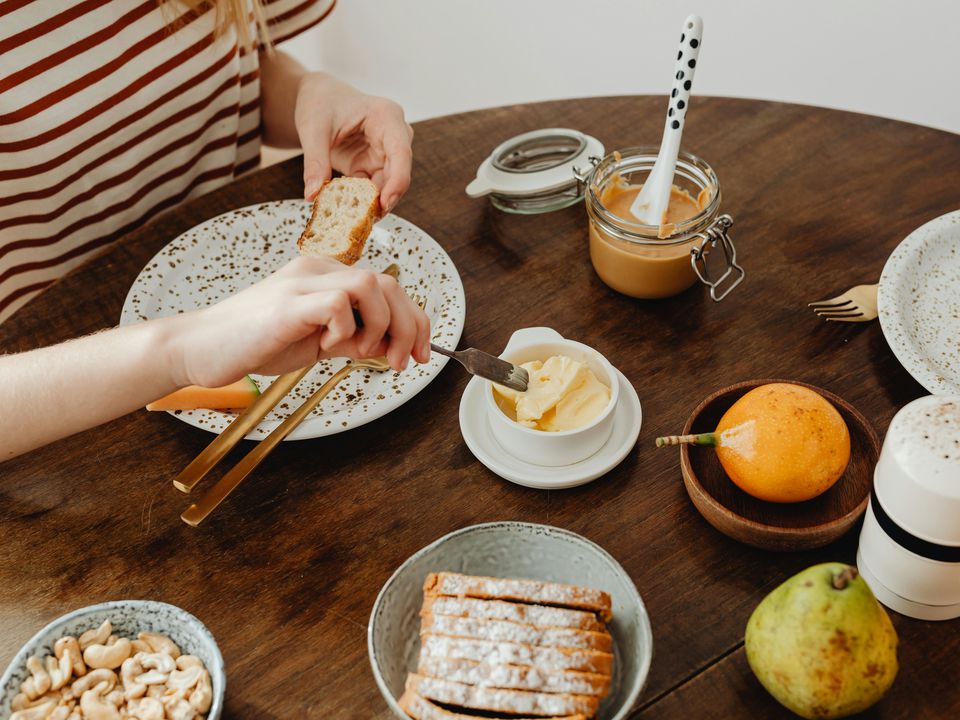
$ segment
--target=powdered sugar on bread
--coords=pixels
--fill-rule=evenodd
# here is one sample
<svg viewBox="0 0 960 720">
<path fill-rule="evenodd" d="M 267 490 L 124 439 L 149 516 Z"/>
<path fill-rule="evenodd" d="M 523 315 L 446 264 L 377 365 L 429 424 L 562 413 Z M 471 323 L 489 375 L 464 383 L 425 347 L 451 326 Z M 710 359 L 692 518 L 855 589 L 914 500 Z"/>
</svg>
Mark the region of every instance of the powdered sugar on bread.
<svg viewBox="0 0 960 720">
<path fill-rule="evenodd" d="M 605 628 L 593 612 L 538 605 L 527 605 L 514 602 L 443 596 L 432 596 L 425 598 L 421 614 L 443 615 L 481 619 L 494 619 L 545 627 L 565 627 L 602 632 Z"/>
<path fill-rule="evenodd" d="M 513 714 L 550 715 L 567 715 L 581 713 L 592 717 L 599 705 L 599 698 L 591 696 L 533 692 L 475 686 L 411 674 L 407 678 L 407 689 L 431 700 L 464 708 Z"/>
<path fill-rule="evenodd" d="M 428 633 L 458 637 L 465 637 L 551 647 L 579 648 L 609 652 L 613 646 L 610 634 L 566 628 L 544 628 L 503 621 L 428 615 L 423 617 L 421 623 L 421 633 Z"/>
<path fill-rule="evenodd" d="M 441 572 L 428 575 L 424 584 L 425 596 L 438 595 L 507 600 L 595 611 L 605 622 L 612 616 L 612 602 L 609 594 L 600 590 L 565 584 L 527 580 L 469 576 L 453 573 Z"/>
<path fill-rule="evenodd" d="M 532 666 L 478 663 L 474 661 L 422 656 L 417 669 L 420 675 L 480 686 L 541 692 L 604 696 L 609 692 L 611 677 L 599 674 L 568 671 L 550 671 Z"/>
<path fill-rule="evenodd" d="M 530 665 L 549 671 L 574 670 L 608 675 L 612 674 L 613 655 L 605 652 L 562 648 L 538 647 L 533 645 L 466 638 L 457 638 L 428 634 L 421 636 L 421 657 L 434 657 L 469 660 L 490 664 Z"/>
</svg>

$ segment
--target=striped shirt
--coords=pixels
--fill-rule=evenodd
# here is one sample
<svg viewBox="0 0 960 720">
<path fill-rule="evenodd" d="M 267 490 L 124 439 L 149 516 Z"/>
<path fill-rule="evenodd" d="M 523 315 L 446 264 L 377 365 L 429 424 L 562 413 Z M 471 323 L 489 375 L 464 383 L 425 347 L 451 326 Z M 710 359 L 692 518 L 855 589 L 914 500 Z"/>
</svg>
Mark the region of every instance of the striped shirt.
<svg viewBox="0 0 960 720">
<path fill-rule="evenodd" d="M 214 40 L 214 11 L 196 16 L 172 1 L 159 8 L 157 0 L 0 0 L 0 323 L 48 285 L 160 211 L 226 183 L 260 163 L 259 53 L 242 48 L 232 27 Z M 272 42 L 278 43 L 321 21 L 332 8 L 336 0 L 263 0 Z M 256 37 L 256 28 L 251 16 L 251 35 Z"/>
</svg>

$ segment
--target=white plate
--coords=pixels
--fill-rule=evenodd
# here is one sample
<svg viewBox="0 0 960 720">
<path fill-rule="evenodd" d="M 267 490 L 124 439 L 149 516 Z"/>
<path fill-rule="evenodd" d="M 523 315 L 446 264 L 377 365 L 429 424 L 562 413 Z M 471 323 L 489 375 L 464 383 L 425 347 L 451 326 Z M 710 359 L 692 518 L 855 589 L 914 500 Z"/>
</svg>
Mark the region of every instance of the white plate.
<svg viewBox="0 0 960 720">
<path fill-rule="evenodd" d="M 462 435 L 468 447 L 478 460 L 494 473 L 507 480 L 523 486 L 539 489 L 565 489 L 585 484 L 607 473 L 619 464 L 636 444 L 642 421 L 641 405 L 636 391 L 624 375 L 617 369 L 620 385 L 620 401 L 615 409 L 612 434 L 606 444 L 594 455 L 581 462 L 565 466 L 549 467 L 531 464 L 518 459 L 504 450 L 494 438 L 490 428 L 483 394 L 486 381 L 475 377 L 468 384 L 461 398 L 459 418 Z"/>
<path fill-rule="evenodd" d="M 901 242 L 888 259 L 882 273 L 878 290 L 878 308 L 881 327 L 888 343 L 898 360 L 914 378 L 933 394 L 960 394 L 960 210 L 934 219 L 912 232 Z"/>
<path fill-rule="evenodd" d="M 297 256 L 296 242 L 308 218 L 311 204 L 304 200 L 282 200 L 245 207 L 208 220 L 173 240 L 148 263 L 131 287 L 121 314 L 120 325 L 176 314 L 211 305 L 257 282 Z M 465 297 L 460 277 L 448 254 L 425 231 L 393 215 L 388 215 L 376 225 L 356 266 L 381 270 L 394 261 L 401 267 L 400 282 L 408 290 L 426 298 L 435 343 L 455 349 L 461 335 L 465 318 Z M 438 374 L 448 360 L 435 352 L 427 365 L 411 364 L 404 373 L 356 371 L 339 384 L 286 440 L 308 439 L 337 433 L 365 424 L 390 412 L 417 394 Z M 344 364 L 344 360 L 321 361 L 288 396 L 246 438 L 261 440 Z M 173 416 L 195 427 L 220 434 L 236 415 L 212 410 L 174 411 Z M 263 390 L 274 378 L 254 375 L 254 379 Z"/>
</svg>

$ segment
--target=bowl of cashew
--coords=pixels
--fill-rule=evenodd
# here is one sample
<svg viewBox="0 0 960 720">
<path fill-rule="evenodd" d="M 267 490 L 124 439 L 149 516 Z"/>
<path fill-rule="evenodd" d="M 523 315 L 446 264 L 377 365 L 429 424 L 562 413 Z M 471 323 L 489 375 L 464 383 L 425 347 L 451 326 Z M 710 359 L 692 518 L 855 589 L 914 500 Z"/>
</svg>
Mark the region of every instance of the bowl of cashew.
<svg viewBox="0 0 960 720">
<path fill-rule="evenodd" d="M 16 720 L 219 720 L 222 710 L 226 679 L 222 656 L 212 634 L 196 617 L 178 607 L 157 601 L 126 600 L 107 602 L 82 608 L 54 620 L 35 635 L 18 652 L 0 679 L 0 717 Z"/>
</svg>

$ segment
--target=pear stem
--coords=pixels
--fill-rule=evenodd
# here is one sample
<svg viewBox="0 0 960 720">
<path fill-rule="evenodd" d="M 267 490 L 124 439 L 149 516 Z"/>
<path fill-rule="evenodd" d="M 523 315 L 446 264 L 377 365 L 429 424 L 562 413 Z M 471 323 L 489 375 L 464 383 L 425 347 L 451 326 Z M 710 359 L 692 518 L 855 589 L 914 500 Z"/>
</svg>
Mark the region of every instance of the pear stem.
<svg viewBox="0 0 960 720">
<path fill-rule="evenodd" d="M 852 566 L 846 566 L 843 571 L 834 575 L 832 581 L 832 585 L 835 589 L 842 590 L 846 588 L 848 584 L 858 576 L 858 572 L 856 568 Z"/>
<path fill-rule="evenodd" d="M 658 437 L 656 440 L 656 447 L 664 447 L 670 445 L 676 445 L 689 444 L 707 446 L 715 446 L 719 445 L 719 435 L 715 432 L 697 434 L 668 436 Z"/>
</svg>

